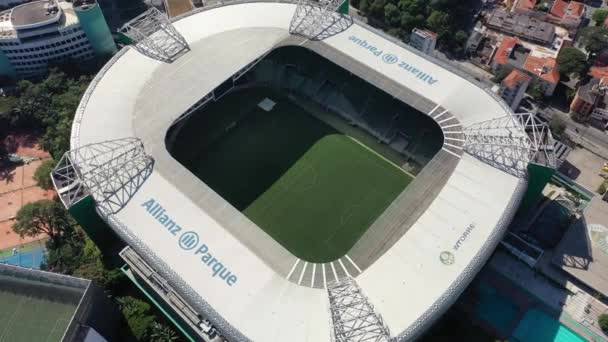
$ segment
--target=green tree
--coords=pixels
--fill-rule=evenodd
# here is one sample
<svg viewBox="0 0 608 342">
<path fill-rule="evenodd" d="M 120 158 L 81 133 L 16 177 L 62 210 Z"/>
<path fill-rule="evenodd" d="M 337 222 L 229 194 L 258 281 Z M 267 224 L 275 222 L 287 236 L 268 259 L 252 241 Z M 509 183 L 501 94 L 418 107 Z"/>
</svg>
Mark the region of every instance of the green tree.
<svg viewBox="0 0 608 342">
<path fill-rule="evenodd" d="M 561 50 L 557 58 L 557 62 L 559 67 L 559 70 L 562 75 L 568 76 L 574 74 L 579 75 L 584 75 L 588 67 L 586 55 L 581 51 L 574 47 L 565 47 L 561 49 Z"/>
<path fill-rule="evenodd" d="M 54 160 L 50 159 L 43 162 L 36 170 L 33 177 L 36 182 L 37 182 L 38 186 L 46 190 L 50 190 L 54 187 L 51 178 L 51 173 L 55 167 L 56 164 Z"/>
<path fill-rule="evenodd" d="M 608 30 L 602 27 L 594 26 L 583 28 L 580 32 L 580 41 L 587 51 L 594 53 L 597 53 L 608 47 Z"/>
<path fill-rule="evenodd" d="M 450 15 L 442 11 L 433 11 L 427 19 L 426 23 L 428 28 L 432 31 L 438 34 L 439 38 L 444 37 L 450 32 L 451 28 Z"/>
<path fill-rule="evenodd" d="M 527 91 L 528 94 L 537 101 L 542 101 L 544 98 L 544 93 L 541 86 L 538 82 L 534 81 L 529 87 Z"/>
<path fill-rule="evenodd" d="M 505 65 L 497 70 L 492 80 L 492 81 L 496 83 L 500 83 L 513 71 L 513 67 L 509 65 Z"/>
<path fill-rule="evenodd" d="M 401 17 L 400 19 L 401 14 L 399 10 L 396 5 L 392 3 L 389 3 L 385 5 L 384 10 L 384 16 L 386 24 L 390 25 L 391 26 L 398 26 L 400 23 Z"/>
<path fill-rule="evenodd" d="M 608 314 L 602 314 L 598 317 L 598 321 L 599 325 L 604 332 L 608 333 Z"/>
<path fill-rule="evenodd" d="M 52 69 L 46 79 L 40 82 L 22 81 L 18 82 L 16 100 L 11 105 L 11 109 L 0 113 L 0 120 L 5 120 L 14 128 L 36 129 L 44 133 L 40 142 L 42 147 L 49 152 L 55 159 L 59 159 L 63 153 L 69 149 L 69 139 L 72 121 L 80 100 L 90 81 L 91 77 L 72 78 L 56 69 Z"/>
<path fill-rule="evenodd" d="M 369 4 L 367 0 L 360 0 L 359 7 L 359 11 L 365 14 L 367 14 L 369 11 Z"/>
<path fill-rule="evenodd" d="M 49 200 L 41 200 L 27 204 L 20 209 L 16 216 L 16 221 L 12 228 L 15 233 L 22 237 L 27 236 L 36 236 L 42 234 L 46 234 L 50 239 L 55 247 L 61 244 L 62 235 L 72 229 L 72 225 L 65 209 L 57 202 Z"/>
<path fill-rule="evenodd" d="M 607 10 L 599 9 L 597 10 L 595 10 L 592 15 L 592 19 L 594 20 L 597 26 L 601 26 L 604 22 L 605 20 L 608 16 L 608 12 Z"/>
<path fill-rule="evenodd" d="M 168 342 L 177 341 L 179 337 L 174 330 L 170 327 L 166 325 L 159 323 L 155 322 L 152 327 L 152 330 L 150 336 L 150 342 Z"/>
<path fill-rule="evenodd" d="M 140 341 L 148 340 L 152 331 L 155 321 L 155 317 L 151 312 L 151 306 L 146 302 L 130 296 L 116 298 L 121 311 L 126 320 L 129 327 L 132 333 L 137 340 Z"/>
</svg>

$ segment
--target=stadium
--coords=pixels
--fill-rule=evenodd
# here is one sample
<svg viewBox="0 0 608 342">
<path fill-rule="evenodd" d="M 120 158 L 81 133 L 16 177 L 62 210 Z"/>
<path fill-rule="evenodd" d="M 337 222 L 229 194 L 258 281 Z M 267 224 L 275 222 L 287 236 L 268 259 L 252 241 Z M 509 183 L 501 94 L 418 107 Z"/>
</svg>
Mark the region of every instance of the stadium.
<svg viewBox="0 0 608 342">
<path fill-rule="evenodd" d="M 71 147 L 52 174 L 60 198 L 78 220 L 87 206 L 93 209 L 129 247 L 120 252 L 136 282 L 171 311 L 190 339 L 210 340 L 219 336 L 231 341 L 380 341 L 417 339 L 455 301 L 496 247 L 527 190 L 529 162 L 546 164 L 549 133 L 531 114 L 515 114 L 493 93 L 449 67 L 338 11 L 342 3 L 270 2 L 243 1 L 207 6 L 171 20 L 154 9 L 126 24 L 122 31 L 134 44 L 122 49 L 98 74 L 85 93 L 72 126 Z"/>
</svg>

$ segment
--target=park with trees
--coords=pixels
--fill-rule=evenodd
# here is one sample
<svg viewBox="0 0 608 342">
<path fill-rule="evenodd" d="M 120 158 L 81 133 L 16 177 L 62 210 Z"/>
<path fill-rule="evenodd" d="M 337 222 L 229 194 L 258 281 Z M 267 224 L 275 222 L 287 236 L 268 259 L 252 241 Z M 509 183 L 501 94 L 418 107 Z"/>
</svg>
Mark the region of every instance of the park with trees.
<svg viewBox="0 0 608 342">
<path fill-rule="evenodd" d="M 90 279 L 103 287 L 108 297 L 114 301 L 123 315 L 122 340 L 129 341 L 147 341 L 166 342 L 182 340 L 162 314 L 143 299 L 141 294 L 131 283 L 121 271 L 115 255 L 106 255 L 77 223 L 56 197 L 26 204 L 17 212 L 12 228 L 15 233 L 22 237 L 46 236 L 46 258 L 40 268 L 50 271 Z M 32 176 L 40 188 L 50 191 L 53 187 L 50 175 L 57 161 L 70 147 L 70 137 L 72 121 L 81 98 L 92 79 L 94 74 L 71 70 L 52 68 L 44 79 L 36 80 L 23 80 L 16 83 L 14 91 L 8 96 L 0 97 L 0 142 L 12 132 L 26 132 L 38 136 L 40 146 L 51 155 L 52 159 L 44 160 Z M 11 167 L 4 142 L 0 144 L 0 168 Z"/>
<path fill-rule="evenodd" d="M 351 5 L 358 9 L 360 13 L 368 18 L 370 24 L 383 28 L 390 34 L 408 41 L 410 32 L 415 28 L 423 28 L 428 29 L 438 34 L 438 44 L 441 49 L 457 57 L 464 55 L 464 49 L 468 36 L 467 27 L 471 22 L 471 8 L 474 8 L 472 0 L 438 0 L 434 1 L 420 0 L 352 0 Z"/>
</svg>

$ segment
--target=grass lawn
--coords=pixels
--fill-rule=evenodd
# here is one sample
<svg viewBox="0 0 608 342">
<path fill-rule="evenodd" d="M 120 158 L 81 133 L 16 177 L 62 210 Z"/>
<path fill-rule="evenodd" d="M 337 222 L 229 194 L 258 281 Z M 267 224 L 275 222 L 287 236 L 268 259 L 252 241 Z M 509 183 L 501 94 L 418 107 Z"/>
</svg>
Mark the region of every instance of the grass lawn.
<svg viewBox="0 0 608 342">
<path fill-rule="evenodd" d="M 61 303 L 13 293 L 0 290 L 0 334 L 0 341 L 15 342 L 45 341 L 54 342 L 60 341 L 75 309 L 74 305 Z"/>
<path fill-rule="evenodd" d="M 299 258 L 311 262 L 328 262 L 343 256 L 413 178 L 400 168 L 362 144 L 311 115 L 286 97 L 267 89 L 250 89 L 229 94 L 193 116 L 178 134 L 171 152 L 174 157 L 209 186 Z M 278 103 L 268 113 L 256 105 L 267 97 Z"/>
<path fill-rule="evenodd" d="M 311 262 L 327 262 L 343 257 L 367 229 L 406 186 L 413 179 L 401 169 L 393 165 L 348 136 L 335 134 L 327 136 L 320 140 L 276 182 L 250 206 L 243 213 L 294 254 L 304 260 Z"/>
</svg>

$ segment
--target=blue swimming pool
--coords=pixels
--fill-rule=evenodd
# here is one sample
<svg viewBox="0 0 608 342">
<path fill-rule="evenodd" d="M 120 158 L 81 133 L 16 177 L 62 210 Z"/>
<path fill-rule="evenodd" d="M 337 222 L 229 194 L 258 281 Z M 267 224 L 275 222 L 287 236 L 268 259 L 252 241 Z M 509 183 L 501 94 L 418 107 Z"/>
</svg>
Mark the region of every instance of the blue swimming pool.
<svg viewBox="0 0 608 342">
<path fill-rule="evenodd" d="M 587 340 L 582 337 L 562 324 L 557 320 L 553 318 L 543 311 L 538 309 L 532 309 L 527 311 L 514 332 L 511 341 L 522 342 L 584 342 Z"/>
<path fill-rule="evenodd" d="M 44 246 L 39 246 L 27 252 L 21 252 L 11 256 L 3 258 L 0 258 L 0 263 L 13 265 L 30 268 L 39 269 L 41 265 L 45 259 L 45 250 Z"/>
</svg>

